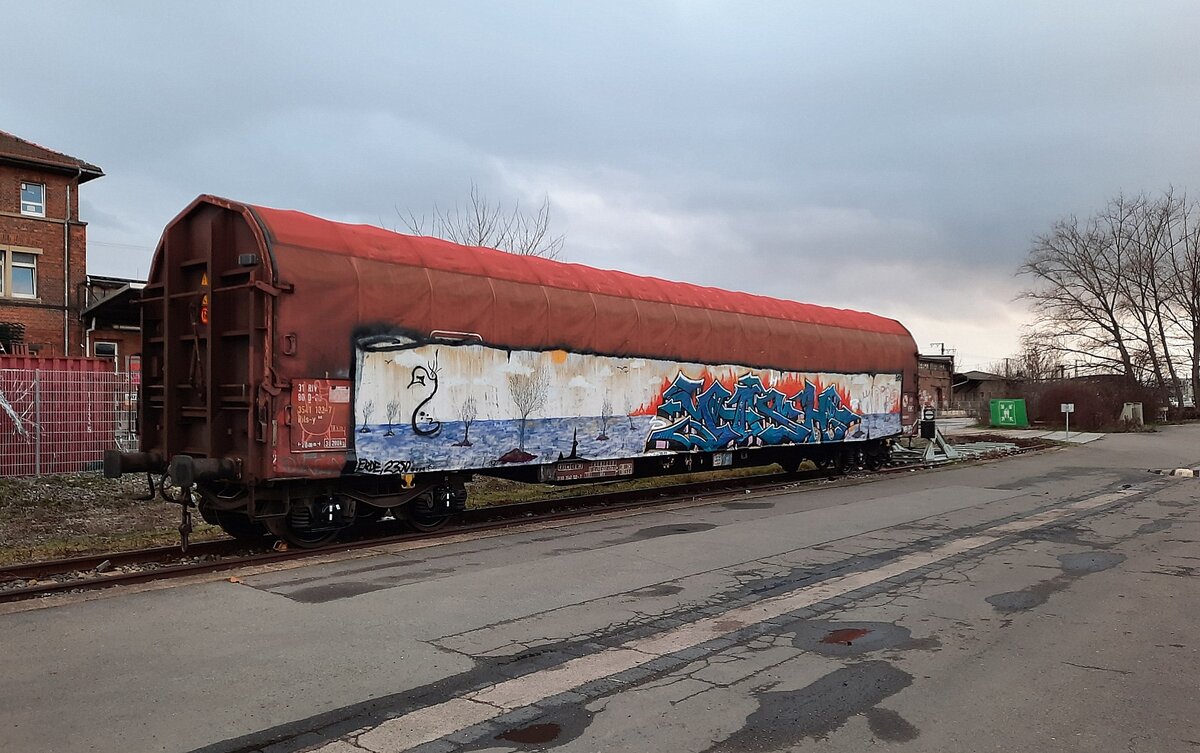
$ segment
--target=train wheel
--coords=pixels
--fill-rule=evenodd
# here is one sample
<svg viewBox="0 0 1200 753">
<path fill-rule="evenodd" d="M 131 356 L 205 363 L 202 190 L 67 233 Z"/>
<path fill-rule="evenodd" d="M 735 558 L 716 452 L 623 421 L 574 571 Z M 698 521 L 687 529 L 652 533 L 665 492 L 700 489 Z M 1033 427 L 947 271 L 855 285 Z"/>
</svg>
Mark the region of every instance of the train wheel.
<svg viewBox="0 0 1200 753">
<path fill-rule="evenodd" d="M 343 526 L 328 522 L 324 513 L 336 502 L 327 499 L 325 504 L 316 503 L 313 507 L 302 504 L 294 504 L 286 516 L 266 519 L 264 523 L 270 532 L 290 545 L 300 548 L 315 548 L 332 542 L 341 532 Z"/>
<path fill-rule="evenodd" d="M 419 532 L 431 532 L 442 528 L 450 519 L 452 514 L 445 505 L 439 505 L 437 500 L 431 494 L 422 494 L 409 502 L 405 507 L 409 524 Z"/>
<path fill-rule="evenodd" d="M 237 540 L 252 542 L 262 539 L 268 531 L 261 522 L 251 520 L 246 514 L 236 511 L 211 510 L 210 514 L 216 525 L 220 526 L 228 535 Z M 209 515 L 205 515 L 206 520 Z"/>
<path fill-rule="evenodd" d="M 885 449 L 881 448 L 864 452 L 864 464 L 868 471 L 878 471 L 887 461 L 887 454 Z"/>
</svg>

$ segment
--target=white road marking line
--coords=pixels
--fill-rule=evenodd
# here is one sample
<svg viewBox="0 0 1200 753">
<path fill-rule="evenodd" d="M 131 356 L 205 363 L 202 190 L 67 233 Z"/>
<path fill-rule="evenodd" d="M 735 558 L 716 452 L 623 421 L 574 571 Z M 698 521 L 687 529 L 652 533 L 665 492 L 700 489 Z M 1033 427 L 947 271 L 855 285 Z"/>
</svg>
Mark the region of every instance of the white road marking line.
<svg viewBox="0 0 1200 753">
<path fill-rule="evenodd" d="M 355 743 L 361 747 L 377 752 L 407 750 L 418 745 L 435 740 L 459 730 L 487 720 L 504 713 L 503 709 L 463 698 L 456 698 L 445 702 L 416 710 L 396 719 L 391 720 L 358 737 Z"/>
<path fill-rule="evenodd" d="M 583 685 L 646 664 L 660 657 L 697 646 L 754 624 L 763 622 L 981 547 L 996 542 L 1004 536 L 1042 526 L 1079 511 L 1111 503 L 1140 490 L 1130 489 L 1101 495 L 1054 508 L 1018 521 L 996 525 L 972 536 L 948 542 L 929 551 L 909 554 L 871 570 L 840 576 L 701 619 L 691 623 L 510 680 L 385 721 L 353 742 L 374 753 L 399 753 Z"/>
<path fill-rule="evenodd" d="M 608 677 L 638 666 L 657 657 L 649 657 L 643 652 L 628 647 L 607 650 L 568 661 L 563 664 L 501 683 L 484 690 L 468 694 L 467 698 L 507 710 L 514 710 L 604 677 Z"/>
</svg>

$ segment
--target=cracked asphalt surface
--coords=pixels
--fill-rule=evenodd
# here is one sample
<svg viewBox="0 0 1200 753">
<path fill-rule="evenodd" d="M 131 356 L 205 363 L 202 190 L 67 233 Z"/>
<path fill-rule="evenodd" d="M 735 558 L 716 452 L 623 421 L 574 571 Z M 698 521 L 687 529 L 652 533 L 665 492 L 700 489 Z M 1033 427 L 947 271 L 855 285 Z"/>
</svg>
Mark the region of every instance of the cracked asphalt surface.
<svg viewBox="0 0 1200 753">
<path fill-rule="evenodd" d="M 1152 476 L 1146 468 L 1200 465 L 1200 427 L 1187 426 L 1152 434 L 1114 435 L 1081 447 L 842 486 L 833 485 L 461 539 L 426 547 L 394 547 L 340 561 L 155 590 L 63 601 L 0 616 L 0 751 L 373 751 L 672 751 L 897 750 L 1200 751 L 1200 648 L 1193 621 L 1200 608 L 1200 480 Z"/>
</svg>

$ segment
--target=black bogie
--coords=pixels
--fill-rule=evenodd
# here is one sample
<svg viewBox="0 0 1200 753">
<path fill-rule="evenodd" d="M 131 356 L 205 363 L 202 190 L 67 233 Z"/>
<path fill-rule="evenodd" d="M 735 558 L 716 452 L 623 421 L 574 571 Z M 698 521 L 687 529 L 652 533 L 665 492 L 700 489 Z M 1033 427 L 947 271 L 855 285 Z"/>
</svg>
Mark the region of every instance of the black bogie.
<svg viewBox="0 0 1200 753">
<path fill-rule="evenodd" d="M 427 478 L 345 476 L 341 481 L 303 482 L 258 489 L 243 496 L 242 507 L 221 510 L 201 502 L 200 511 L 205 520 L 219 526 L 236 539 L 260 539 L 267 531 L 292 545 L 307 548 L 329 544 L 351 525 L 369 529 L 389 513 L 422 533 L 439 529 L 467 508 L 466 476 L 431 475 Z M 778 464 L 787 472 L 798 472 L 806 461 L 831 474 L 841 474 L 861 469 L 877 470 L 888 462 L 890 448 L 886 439 L 863 442 L 733 449 L 716 453 L 672 453 L 632 459 L 633 476 L 558 481 L 549 483 L 590 483 L 666 475 L 683 475 L 698 472 Z M 478 471 L 514 480 L 547 483 L 538 465 Z"/>
</svg>

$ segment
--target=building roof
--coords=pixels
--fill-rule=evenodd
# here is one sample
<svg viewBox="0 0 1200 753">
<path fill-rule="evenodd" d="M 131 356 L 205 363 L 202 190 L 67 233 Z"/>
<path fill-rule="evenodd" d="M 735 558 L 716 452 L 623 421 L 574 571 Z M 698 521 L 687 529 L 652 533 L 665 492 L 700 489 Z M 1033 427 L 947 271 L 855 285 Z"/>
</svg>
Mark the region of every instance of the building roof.
<svg viewBox="0 0 1200 753">
<path fill-rule="evenodd" d="M 105 294 L 87 305 L 80 312 L 81 317 L 94 319 L 104 323 L 100 326 L 108 326 L 114 324 L 130 326 L 140 326 L 140 294 L 146 283 L 132 280 L 127 281 L 122 284 L 115 282 L 119 278 L 112 278 L 118 287 L 106 289 Z M 89 276 L 89 279 L 94 280 L 96 276 Z"/>
<path fill-rule="evenodd" d="M 117 277 L 113 276 L 93 274 L 86 274 L 86 282 L 107 285 L 122 285 L 132 283 L 144 284 L 145 280 L 138 278 Z"/>
<path fill-rule="evenodd" d="M 987 372 L 973 370 L 956 374 L 955 376 L 968 380 L 975 381 L 1011 381 L 1003 376 Z"/>
<path fill-rule="evenodd" d="M 0 130 L 0 163 L 6 163 L 37 167 L 58 172 L 78 173 L 80 183 L 103 176 L 101 168 L 79 159 L 44 147 L 6 132 Z"/>
</svg>

